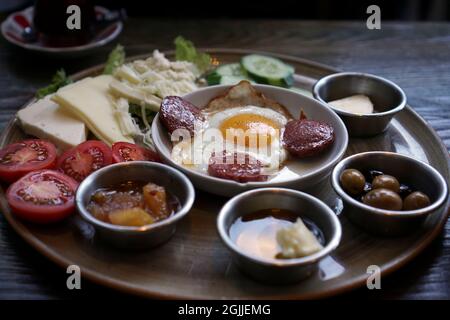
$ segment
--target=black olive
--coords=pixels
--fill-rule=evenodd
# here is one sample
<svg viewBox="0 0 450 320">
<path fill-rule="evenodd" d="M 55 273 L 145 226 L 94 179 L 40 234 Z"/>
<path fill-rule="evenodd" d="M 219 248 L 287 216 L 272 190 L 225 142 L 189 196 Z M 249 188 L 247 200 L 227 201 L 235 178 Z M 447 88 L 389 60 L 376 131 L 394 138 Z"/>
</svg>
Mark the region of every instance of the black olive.
<svg viewBox="0 0 450 320">
<path fill-rule="evenodd" d="M 372 181 L 376 176 L 383 175 L 384 173 L 380 171 L 376 170 L 370 170 L 368 171 L 367 180 Z"/>
<path fill-rule="evenodd" d="M 366 193 L 371 191 L 372 189 L 372 184 L 370 182 L 366 182 L 364 188 L 364 192 Z"/>
<path fill-rule="evenodd" d="M 404 184 L 400 184 L 400 189 L 399 193 L 402 198 L 404 198 L 406 197 L 414 191 L 409 187 L 410 186 Z"/>
</svg>

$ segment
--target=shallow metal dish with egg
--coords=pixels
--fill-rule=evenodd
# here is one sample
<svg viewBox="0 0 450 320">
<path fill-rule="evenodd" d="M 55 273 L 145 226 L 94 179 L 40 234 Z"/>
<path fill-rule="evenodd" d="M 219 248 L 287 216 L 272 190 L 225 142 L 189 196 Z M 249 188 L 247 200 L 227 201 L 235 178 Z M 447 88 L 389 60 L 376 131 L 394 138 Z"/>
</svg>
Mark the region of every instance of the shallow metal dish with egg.
<svg viewBox="0 0 450 320">
<path fill-rule="evenodd" d="M 446 182 L 440 173 L 430 165 L 410 157 L 401 154 L 390 152 L 376 151 L 356 154 L 346 158 L 339 162 L 333 170 L 331 177 L 332 186 L 338 195 L 343 199 L 344 205 L 344 214 L 349 220 L 370 233 L 381 235 L 391 236 L 402 235 L 415 230 L 420 226 L 429 215 L 434 213 L 439 210 L 447 198 L 448 194 L 448 187 Z M 395 177 L 400 181 L 409 185 L 415 189 L 426 193 L 431 201 L 430 205 L 420 209 L 404 211 L 387 210 L 373 207 L 363 203 L 350 195 L 342 188 L 340 181 L 340 176 L 345 169 L 355 169 L 362 172 L 370 170 L 378 170 Z"/>
<path fill-rule="evenodd" d="M 247 190 L 264 187 L 286 187 L 305 190 L 315 185 L 319 182 L 328 177 L 333 167 L 342 157 L 347 147 L 348 141 L 348 136 L 345 126 L 340 118 L 324 104 L 298 93 L 283 88 L 265 85 L 253 85 L 254 88 L 268 98 L 284 106 L 294 119 L 298 119 L 302 110 L 306 114 L 307 118 L 328 123 L 333 126 L 335 138 L 333 145 L 321 154 L 305 159 L 289 158 L 279 172 L 266 181 L 238 182 L 215 177 L 178 163 L 172 158 L 173 145 L 170 136 L 161 121 L 159 113 L 155 118 L 152 125 L 152 135 L 155 146 L 163 161 L 185 173 L 198 188 L 215 194 L 226 196 L 232 196 Z M 201 89 L 182 97 L 202 110 L 212 99 L 223 95 L 233 86 L 220 85 Z M 216 110 L 216 114 L 220 115 L 221 110 Z M 274 110 L 268 109 L 272 114 Z M 278 120 L 273 116 L 274 121 Z"/>
<path fill-rule="evenodd" d="M 166 165 L 158 163 L 146 161 L 133 161 L 120 163 L 108 166 L 98 170 L 89 176 L 79 185 L 76 196 L 76 206 L 82 218 L 93 226 L 100 237 L 115 246 L 123 248 L 146 248 L 156 246 L 161 244 L 168 240 L 174 233 L 176 229 L 176 225 L 189 211 L 193 204 L 195 196 L 194 188 L 188 178 L 180 172 Z M 147 225 L 141 227 L 116 225 L 102 221 L 96 218 L 88 211 L 87 206 L 93 193 L 98 189 L 113 186 L 128 181 L 135 181 L 133 180 L 153 182 L 163 187 L 177 199 L 180 205 L 177 211 L 166 219 Z"/>
</svg>

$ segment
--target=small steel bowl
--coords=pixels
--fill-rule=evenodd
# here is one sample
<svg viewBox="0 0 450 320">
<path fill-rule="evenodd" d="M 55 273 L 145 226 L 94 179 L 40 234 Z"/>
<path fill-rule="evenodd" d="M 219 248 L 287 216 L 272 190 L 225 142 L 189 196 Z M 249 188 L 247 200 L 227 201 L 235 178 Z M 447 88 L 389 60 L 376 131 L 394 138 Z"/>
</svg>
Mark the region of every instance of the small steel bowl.
<svg viewBox="0 0 450 320">
<path fill-rule="evenodd" d="M 108 166 L 98 170 L 91 174 L 79 185 L 76 196 L 76 205 L 79 212 L 83 219 L 94 226 L 95 230 L 101 238 L 115 246 L 123 248 L 146 248 L 156 246 L 165 242 L 173 235 L 176 229 L 176 225 L 189 211 L 194 203 L 195 193 L 193 186 L 187 177 L 180 172 L 164 164 L 145 161 L 133 161 L 120 163 Z M 172 195 L 177 198 L 180 204 L 179 210 L 169 218 L 152 224 L 140 227 L 122 226 L 115 225 L 101 221 L 92 216 L 86 208 L 93 193 L 100 188 L 112 187 L 127 181 L 144 181 L 153 182 L 165 188 Z"/>
<path fill-rule="evenodd" d="M 391 81 L 384 78 L 369 74 L 348 72 L 337 73 L 326 76 L 317 81 L 313 88 L 313 94 L 316 99 L 324 103 L 335 100 L 358 94 L 362 94 L 368 96 L 374 105 L 375 112 L 371 114 L 357 114 L 348 112 L 335 108 L 328 104 L 328 106 L 338 114 L 346 125 L 349 135 L 355 137 L 364 137 L 373 136 L 382 133 L 387 129 L 392 118 L 406 106 L 406 95 L 400 87 Z"/>
<path fill-rule="evenodd" d="M 254 279 L 271 284 L 283 284 L 295 282 L 305 278 L 317 270 L 319 261 L 331 253 L 339 244 L 342 232 L 339 220 L 331 209 L 324 203 L 315 197 L 299 191 L 281 188 L 262 188 L 245 192 L 230 199 L 222 208 L 217 219 L 217 226 L 220 237 L 231 252 L 233 260 L 242 271 Z M 292 259 L 269 259 L 256 256 L 243 251 L 231 240 L 229 233 L 230 226 L 240 217 L 256 211 L 271 208 L 287 209 L 291 211 L 314 222 L 324 235 L 326 244 L 323 249 L 316 253 L 305 257 Z"/>
<path fill-rule="evenodd" d="M 332 173 L 331 178 L 332 185 L 337 194 L 343 199 L 344 205 L 344 215 L 352 222 L 363 229 L 374 234 L 386 236 L 396 236 L 408 233 L 418 228 L 424 221 L 426 217 L 439 209 L 444 203 L 448 194 L 448 190 L 447 183 L 439 172 L 428 164 L 398 153 L 386 152 L 376 151 L 378 152 L 367 152 L 358 154 L 348 157 L 337 164 Z M 379 209 L 365 204 L 347 194 L 342 188 L 340 182 L 341 173 L 346 169 L 350 168 L 358 170 L 362 172 L 370 170 L 377 170 L 395 177 L 402 183 L 406 184 L 415 190 L 421 191 L 428 195 L 431 201 L 430 205 L 421 209 L 406 211 L 398 211 Z"/>
</svg>

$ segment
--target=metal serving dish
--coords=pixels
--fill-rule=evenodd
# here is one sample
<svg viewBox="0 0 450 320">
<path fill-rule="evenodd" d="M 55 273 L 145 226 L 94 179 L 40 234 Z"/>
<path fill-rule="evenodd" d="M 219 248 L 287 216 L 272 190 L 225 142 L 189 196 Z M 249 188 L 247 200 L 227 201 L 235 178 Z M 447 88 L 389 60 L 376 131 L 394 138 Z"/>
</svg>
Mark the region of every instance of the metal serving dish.
<svg viewBox="0 0 450 320">
<path fill-rule="evenodd" d="M 319 263 L 319 271 L 298 283 L 285 286 L 266 285 L 246 277 L 231 264 L 231 256 L 218 236 L 216 225 L 217 214 L 228 199 L 197 190 L 195 204 L 187 216 L 179 221 L 174 237 L 162 246 L 136 254 L 128 254 L 122 250 L 110 250 L 93 238 L 91 232 L 78 232 L 80 217 L 76 216 L 49 228 L 23 222 L 11 212 L 4 194 L 5 185 L 0 190 L 0 210 L 11 228 L 15 232 L 38 253 L 65 269 L 68 265 L 77 264 L 83 271 L 83 276 L 90 281 L 127 293 L 155 299 L 313 299 L 333 296 L 360 287 L 365 289 L 367 278 L 367 266 L 375 264 L 380 267 L 382 277 L 395 275 L 406 264 L 412 261 L 439 236 L 447 220 L 450 206 L 450 200 L 437 212 L 428 216 L 424 223 L 413 233 L 400 237 L 375 237 L 341 217 L 343 235 L 339 247 Z M 419 160 L 429 163 L 443 175 L 446 181 L 450 181 L 450 163 L 447 149 L 430 125 L 411 108 L 407 106 L 391 123 L 386 133 L 369 139 L 350 139 L 347 155 L 374 150 L 391 151 L 413 156 Z M 334 68 L 291 56 L 266 53 L 277 57 L 296 68 L 294 87 L 309 90 L 320 77 L 337 72 Z M 330 179 L 325 179 L 313 194 L 340 213 L 342 201 L 331 188 Z M 17 119 L 11 119 L 0 136 L 0 147 L 28 138 L 21 129 Z M 239 49 L 208 49 L 209 53 L 222 64 L 239 62 L 243 55 L 255 52 Z M 73 75 L 74 80 L 102 73 L 103 66 L 99 65 Z M 130 57 L 129 61 L 148 58 L 148 54 Z M 171 60 L 174 52 L 166 53 Z M 17 101 L 17 107 L 23 102 Z M 420 102 L 415 107 L 421 107 Z"/>
<path fill-rule="evenodd" d="M 359 137 L 363 137 L 372 136 L 386 131 L 392 118 L 406 106 L 406 95 L 400 87 L 391 81 L 381 77 L 365 73 L 345 72 L 328 75 L 322 78 L 316 82 L 313 88 L 313 94 L 316 99 L 323 103 L 339 99 L 358 94 L 369 96 L 374 105 L 375 113 L 367 114 L 357 114 L 344 111 L 327 105 L 339 115 L 344 122 L 350 136 Z"/>
<path fill-rule="evenodd" d="M 343 157 L 348 145 L 348 135 L 344 124 L 338 116 L 324 104 L 296 92 L 283 88 L 265 85 L 254 85 L 255 89 L 261 92 L 267 97 L 285 106 L 294 118 L 299 118 L 301 109 L 311 119 L 323 121 L 333 126 L 335 137 L 334 144 L 320 155 L 303 161 L 307 165 L 301 174 L 285 175 L 280 175 L 267 181 L 242 183 L 231 180 L 217 178 L 176 163 L 171 156 L 173 143 L 169 134 L 157 115 L 155 117 L 152 124 L 152 137 L 156 149 L 164 162 L 176 168 L 186 174 L 197 188 L 212 193 L 223 196 L 230 197 L 248 190 L 265 187 L 282 187 L 296 189 L 304 191 L 311 187 L 328 178 L 334 165 Z M 183 97 L 200 108 L 206 106 L 212 99 L 225 93 L 232 86 L 226 85 L 218 85 L 199 89 Z"/>
<path fill-rule="evenodd" d="M 90 175 L 79 185 L 76 196 L 76 205 L 79 212 L 83 219 L 93 225 L 101 238 L 118 247 L 127 248 L 144 248 L 156 246 L 165 242 L 174 234 L 178 221 L 184 217 L 189 211 L 193 204 L 195 196 L 195 191 L 189 179 L 178 171 L 168 166 L 157 163 L 145 161 L 135 161 L 133 162 L 125 162 L 108 166 L 101 169 Z M 99 188 L 110 187 L 130 180 L 154 182 L 163 187 L 179 200 L 180 206 L 179 210 L 169 218 L 152 224 L 140 227 L 120 226 L 106 223 L 97 219 L 90 214 L 86 208 L 92 194 Z"/>
<path fill-rule="evenodd" d="M 417 229 L 427 216 L 437 211 L 444 203 L 448 195 L 448 189 L 446 181 L 438 171 L 426 163 L 398 153 L 376 151 L 378 152 L 368 152 L 356 154 L 341 161 L 334 169 L 331 176 L 333 188 L 336 192 L 344 201 L 344 214 L 354 223 L 364 229 L 372 233 L 391 236 L 404 234 L 413 230 Z M 362 172 L 369 170 L 378 170 L 382 172 L 396 177 L 400 182 L 405 183 L 417 190 L 423 191 L 430 197 L 431 203 L 429 206 L 421 209 L 406 211 L 398 211 L 379 209 L 365 204 L 348 195 L 342 188 L 339 180 L 342 172 L 346 169 L 356 169 Z"/>
<path fill-rule="evenodd" d="M 319 261 L 331 253 L 339 244 L 342 232 L 339 220 L 331 209 L 324 203 L 315 197 L 299 191 L 281 188 L 263 188 L 245 192 L 229 200 L 222 208 L 217 219 L 217 227 L 222 240 L 231 252 L 234 261 L 242 271 L 251 277 L 267 283 L 284 284 L 298 281 L 312 274 L 317 269 Z M 306 257 L 291 259 L 268 259 L 249 254 L 240 249 L 231 239 L 229 233 L 230 226 L 240 217 L 259 210 L 272 208 L 287 209 L 300 216 L 307 218 L 316 224 L 323 233 L 325 238 L 325 244 L 322 250 Z"/>
</svg>

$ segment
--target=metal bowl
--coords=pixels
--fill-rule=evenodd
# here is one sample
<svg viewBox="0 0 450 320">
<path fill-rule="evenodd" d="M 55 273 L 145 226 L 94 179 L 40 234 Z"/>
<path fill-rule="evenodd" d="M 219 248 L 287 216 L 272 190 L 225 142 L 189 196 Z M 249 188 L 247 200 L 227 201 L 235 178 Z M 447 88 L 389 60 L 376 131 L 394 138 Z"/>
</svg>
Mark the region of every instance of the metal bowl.
<svg viewBox="0 0 450 320">
<path fill-rule="evenodd" d="M 166 165 L 145 161 L 136 161 L 132 162 L 124 162 L 108 166 L 96 171 L 90 175 L 79 185 L 76 196 L 76 205 L 79 212 L 83 219 L 92 224 L 100 237 L 110 243 L 118 247 L 127 248 L 146 248 L 156 246 L 168 240 L 175 232 L 178 221 L 184 217 L 189 211 L 193 204 L 195 196 L 195 192 L 191 183 L 187 177 L 178 171 Z M 93 193 L 100 188 L 111 187 L 129 180 L 154 182 L 163 187 L 170 193 L 177 198 L 180 204 L 179 210 L 169 218 L 152 224 L 140 227 L 124 226 L 115 225 L 101 221 L 92 216 L 86 208 Z"/>
<path fill-rule="evenodd" d="M 344 213 L 349 220 L 365 230 L 378 235 L 393 236 L 405 234 L 414 230 L 421 225 L 427 216 L 437 211 L 444 203 L 448 195 L 448 190 L 447 183 L 439 172 L 429 165 L 425 163 L 407 156 L 396 153 L 379 151 L 381 152 L 367 152 L 353 155 L 343 160 L 334 168 L 331 178 L 332 185 L 337 194 L 343 199 L 344 205 Z M 356 169 L 363 172 L 369 170 L 377 170 L 396 177 L 400 182 L 408 185 L 414 189 L 424 192 L 430 197 L 431 203 L 428 207 L 416 210 L 404 211 L 396 211 L 380 209 L 367 205 L 357 200 L 346 193 L 342 188 L 339 181 L 341 173 L 345 170 L 351 168 Z"/>
<path fill-rule="evenodd" d="M 342 232 L 339 220 L 331 209 L 324 203 L 315 197 L 299 191 L 281 188 L 263 188 L 245 192 L 229 200 L 222 208 L 217 219 L 217 227 L 221 238 L 232 254 L 233 260 L 242 271 L 251 277 L 263 282 L 275 284 L 282 284 L 296 282 L 310 275 L 317 269 L 319 261 L 331 253 L 339 244 Z M 293 259 L 268 259 L 252 255 L 240 249 L 230 238 L 229 229 L 236 219 L 244 215 L 260 210 L 270 208 L 277 208 L 289 210 L 314 222 L 322 232 L 325 238 L 324 248 L 318 252 L 305 257 Z"/>
<path fill-rule="evenodd" d="M 174 161 L 171 156 L 173 145 L 171 138 L 157 114 L 152 122 L 152 137 L 156 149 L 164 162 L 181 171 L 187 175 L 196 187 L 210 193 L 230 197 L 251 189 L 267 187 L 281 187 L 302 190 L 306 190 L 316 185 L 320 182 L 328 178 L 334 165 L 344 156 L 348 142 L 348 135 L 344 124 L 340 118 L 324 104 L 288 89 L 266 85 L 253 85 L 255 89 L 261 92 L 267 97 L 285 106 L 294 118 L 298 118 L 302 109 L 310 119 L 324 121 L 334 127 L 335 141 L 330 148 L 318 156 L 302 160 L 307 165 L 301 174 L 280 175 L 267 181 L 242 183 L 231 180 L 217 178 L 182 165 Z M 214 98 L 224 94 L 232 86 L 226 85 L 218 85 L 199 89 L 183 97 L 198 107 L 203 108 Z M 290 164 L 297 160 L 292 160 L 285 164 L 288 170 Z"/>
<path fill-rule="evenodd" d="M 317 81 L 313 88 L 313 94 L 316 99 L 324 103 L 335 100 L 358 94 L 362 94 L 369 97 L 374 105 L 375 112 L 371 114 L 357 114 L 344 111 L 327 105 L 339 115 L 346 125 L 349 135 L 355 137 L 364 137 L 371 136 L 382 133 L 387 129 L 392 118 L 406 106 L 406 95 L 400 87 L 391 81 L 384 78 L 369 74 L 363 73 L 346 72 L 328 75 Z"/>
</svg>

